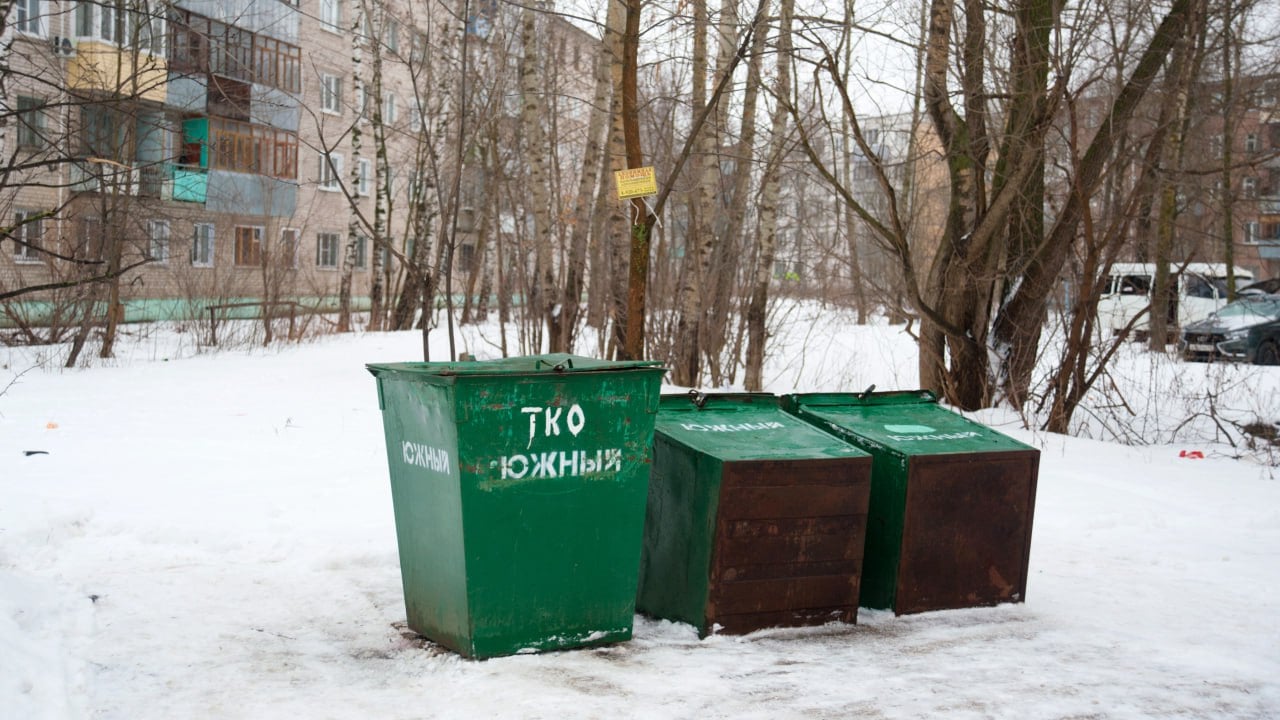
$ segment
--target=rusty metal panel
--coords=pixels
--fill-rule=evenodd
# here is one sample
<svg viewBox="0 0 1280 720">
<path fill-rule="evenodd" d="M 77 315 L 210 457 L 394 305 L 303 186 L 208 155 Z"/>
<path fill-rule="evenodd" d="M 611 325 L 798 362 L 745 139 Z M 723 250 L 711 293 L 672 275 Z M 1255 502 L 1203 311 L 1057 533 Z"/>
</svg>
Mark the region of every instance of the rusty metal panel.
<svg viewBox="0 0 1280 720">
<path fill-rule="evenodd" d="M 841 393 L 794 395 L 782 398 L 787 410 L 871 453 L 874 459 L 860 602 L 863 607 L 894 609 L 896 614 L 1024 601 L 1040 451 L 939 406 L 931 392 L 914 391 L 883 393 Z"/>
<path fill-rule="evenodd" d="M 895 607 L 897 614 L 1018 602 L 1025 598 L 1038 466 L 1038 453 L 1025 451 L 954 456 L 921 456 L 909 460 L 905 521 Z"/>
<path fill-rule="evenodd" d="M 725 632 L 748 632 L 762 627 L 804 625 L 836 620 L 855 623 L 870 485 L 870 461 L 863 458 L 856 468 L 847 461 L 728 462 L 724 467 L 707 609 L 707 624 L 720 626 Z"/>
<path fill-rule="evenodd" d="M 638 607 L 651 615 L 693 623 L 704 636 L 713 630 L 740 634 L 767 627 L 818 624 L 835 620 L 855 623 L 870 489 L 871 456 L 781 411 L 774 395 L 664 397 L 658 411 Z"/>
<path fill-rule="evenodd" d="M 783 611 L 733 614 L 720 614 L 717 623 L 719 632 L 725 634 L 744 634 L 765 628 L 778 627 L 798 627 L 822 625 L 831 622 L 842 622 L 852 624 L 856 622 L 856 606 L 841 605 L 827 608 L 810 607 L 806 608 L 791 608 Z"/>
<path fill-rule="evenodd" d="M 729 616 L 748 613 L 780 612 L 830 606 L 853 609 L 857 580 L 851 576 L 834 575 L 830 576 L 795 577 L 773 580 L 722 583 L 713 595 L 710 614 L 719 619 L 733 620 Z"/>
<path fill-rule="evenodd" d="M 785 485 L 776 487 L 754 487 L 734 489 L 721 495 L 721 516 L 736 519 L 763 518 L 800 518 L 813 516 L 815 507 L 824 508 L 833 514 L 848 515 L 866 511 L 866 500 L 850 492 L 847 487 L 835 485 L 822 485 L 810 487 Z"/>
</svg>

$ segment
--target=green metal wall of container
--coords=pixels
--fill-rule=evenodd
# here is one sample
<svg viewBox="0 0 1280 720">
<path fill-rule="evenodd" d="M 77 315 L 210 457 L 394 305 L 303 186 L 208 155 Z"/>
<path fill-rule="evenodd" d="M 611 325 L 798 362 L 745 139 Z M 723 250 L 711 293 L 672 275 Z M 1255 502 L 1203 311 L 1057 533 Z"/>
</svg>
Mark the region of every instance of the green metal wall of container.
<svg viewBox="0 0 1280 720">
<path fill-rule="evenodd" d="M 1040 451 L 939 406 L 934 395 L 924 390 L 914 392 L 801 394 L 782 397 L 785 409 L 873 454 L 871 494 L 860 603 L 863 607 L 892 609 L 898 614 L 1024 601 L 1025 596 Z"/>
<path fill-rule="evenodd" d="M 371 364 L 382 408 L 408 624 L 413 630 L 468 657 L 477 658 L 622 641 L 631 637 L 651 444 L 663 369 L 653 362 L 608 362 L 567 355 L 544 355 L 483 362 Z"/>
<path fill-rule="evenodd" d="M 717 626 L 726 633 L 747 632 L 765 627 L 819 624 L 833 620 L 856 622 L 872 458 L 866 453 L 780 410 L 777 397 L 767 394 L 663 396 L 657 416 L 637 608 L 649 615 L 693 624 L 703 637 Z"/>
</svg>

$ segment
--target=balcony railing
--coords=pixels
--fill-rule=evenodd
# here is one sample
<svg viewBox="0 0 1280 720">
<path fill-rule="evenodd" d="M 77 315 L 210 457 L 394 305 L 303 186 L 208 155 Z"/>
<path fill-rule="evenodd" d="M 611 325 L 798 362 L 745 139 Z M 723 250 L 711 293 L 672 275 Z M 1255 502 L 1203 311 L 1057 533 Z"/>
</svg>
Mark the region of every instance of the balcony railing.
<svg viewBox="0 0 1280 720">
<path fill-rule="evenodd" d="M 136 197 L 197 202 L 206 202 L 207 170 L 196 167 L 175 166 L 168 163 L 145 163 L 131 166 L 105 159 L 93 158 L 71 163 L 70 186 L 73 193 L 111 193 Z"/>
<path fill-rule="evenodd" d="M 179 165 L 174 167 L 172 198 L 176 201 L 205 203 L 207 199 L 208 174 L 206 169 L 195 166 Z"/>
</svg>

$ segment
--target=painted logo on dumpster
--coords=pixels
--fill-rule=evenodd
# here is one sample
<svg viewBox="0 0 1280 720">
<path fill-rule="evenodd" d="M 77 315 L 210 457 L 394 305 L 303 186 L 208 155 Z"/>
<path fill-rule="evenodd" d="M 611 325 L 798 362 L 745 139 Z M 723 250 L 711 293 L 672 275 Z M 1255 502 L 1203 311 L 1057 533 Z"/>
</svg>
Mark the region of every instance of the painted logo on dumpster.
<svg viewBox="0 0 1280 720">
<path fill-rule="evenodd" d="M 536 437 L 539 424 L 538 419 L 542 418 L 543 435 L 547 437 L 560 436 L 560 421 L 563 414 L 567 430 L 576 438 L 585 426 L 585 414 L 580 405 L 575 403 L 568 409 L 567 414 L 562 407 L 521 407 L 521 413 L 529 416 L 529 438 L 526 450 L 531 448 Z"/>
<path fill-rule="evenodd" d="M 783 423 L 775 421 L 767 421 L 763 422 L 748 422 L 732 424 L 708 424 L 686 423 L 680 424 L 684 429 L 693 432 L 710 432 L 725 433 L 772 430 L 784 428 Z"/>
<path fill-rule="evenodd" d="M 586 450 L 559 450 L 539 452 L 532 448 L 538 438 L 557 438 L 566 433 L 576 439 L 587 425 L 585 410 L 576 403 L 567 408 L 561 407 L 525 406 L 519 411 L 528 417 L 528 439 L 525 452 L 510 454 L 490 463 L 491 468 L 498 469 L 502 480 L 515 480 L 587 476 L 622 471 L 622 450 L 618 448 L 606 448 Z"/>
<path fill-rule="evenodd" d="M 408 441 L 402 441 L 402 452 L 403 460 L 406 464 L 424 468 L 439 473 L 447 475 L 451 473 L 451 463 L 449 453 L 442 449 L 419 443 Z"/>
<path fill-rule="evenodd" d="M 499 462 L 502 480 L 511 480 L 587 476 L 611 472 L 619 472 L 622 468 L 622 451 L 618 448 L 590 451 L 554 451 L 542 453 L 516 454 L 504 457 Z"/>
<path fill-rule="evenodd" d="M 939 433 L 935 428 L 923 425 L 907 424 L 885 424 L 884 429 L 889 432 L 889 439 L 900 442 L 958 440 L 979 437 L 980 433 L 976 431 L 968 431 L 945 433 Z"/>
</svg>

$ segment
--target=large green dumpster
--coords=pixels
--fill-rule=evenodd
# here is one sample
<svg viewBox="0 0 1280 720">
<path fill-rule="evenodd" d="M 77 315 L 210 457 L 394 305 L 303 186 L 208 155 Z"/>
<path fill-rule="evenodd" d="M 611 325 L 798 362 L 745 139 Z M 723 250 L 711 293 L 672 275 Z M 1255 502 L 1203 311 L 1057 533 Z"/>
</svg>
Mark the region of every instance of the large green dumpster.
<svg viewBox="0 0 1280 720">
<path fill-rule="evenodd" d="M 482 657 L 622 641 L 631 637 L 652 434 L 663 370 L 653 362 L 608 362 L 567 355 L 550 355 L 481 362 L 375 364 L 367 366 L 377 379 L 384 424 L 408 624 L 411 629 L 468 657 Z"/>
<path fill-rule="evenodd" d="M 787 410 L 872 453 L 874 460 L 860 604 L 864 607 L 892 609 L 898 614 L 1024 601 L 1040 451 L 940 407 L 931 392 L 916 392 L 813 394 L 791 395 L 782 399 Z"/>
<path fill-rule="evenodd" d="M 856 622 L 871 467 L 870 455 L 781 411 L 776 396 L 765 394 L 663 396 L 657 418 L 637 608 L 650 615 L 690 623 L 704 636 L 717 626 L 727 633 L 747 632 L 764 627 L 818 624 L 833 620 Z"/>
</svg>

